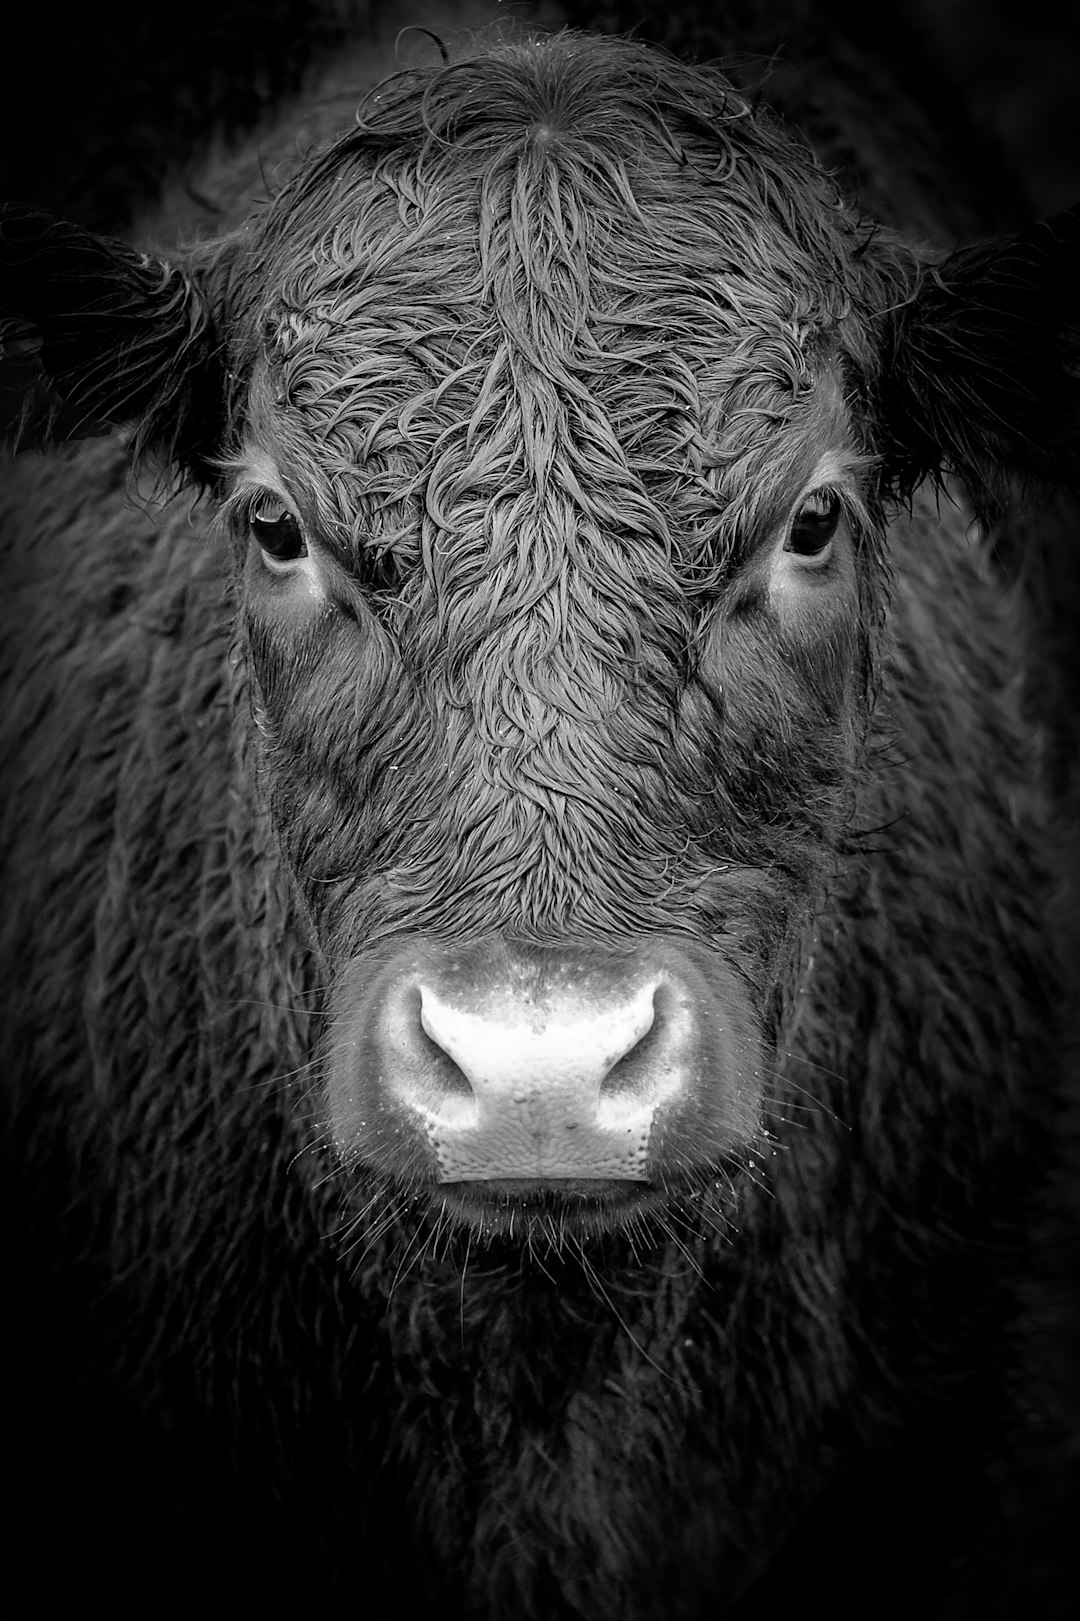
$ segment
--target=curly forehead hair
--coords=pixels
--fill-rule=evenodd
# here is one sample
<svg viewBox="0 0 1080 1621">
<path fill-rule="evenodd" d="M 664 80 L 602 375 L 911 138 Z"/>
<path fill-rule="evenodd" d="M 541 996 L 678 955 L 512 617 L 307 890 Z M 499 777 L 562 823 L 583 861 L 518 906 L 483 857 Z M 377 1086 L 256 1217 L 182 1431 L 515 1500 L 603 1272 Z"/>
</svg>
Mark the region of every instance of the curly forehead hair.
<svg viewBox="0 0 1080 1621">
<path fill-rule="evenodd" d="M 718 524 L 729 543 L 756 520 L 801 453 L 814 381 L 831 366 L 847 391 L 863 391 L 875 367 L 869 308 L 882 302 L 882 276 L 904 285 L 913 267 L 899 248 L 871 269 L 861 261 L 867 232 L 816 160 L 766 113 L 753 109 L 716 70 L 689 67 L 630 43 L 566 34 L 391 78 L 361 104 L 356 127 L 295 176 L 258 223 L 245 260 L 248 313 L 238 370 L 255 380 L 253 415 L 306 490 L 327 533 L 368 568 L 415 559 L 428 527 L 528 533 L 538 503 L 563 502 L 589 528 L 656 537 L 690 580 L 707 572 L 703 534 L 715 561 Z"/>
</svg>

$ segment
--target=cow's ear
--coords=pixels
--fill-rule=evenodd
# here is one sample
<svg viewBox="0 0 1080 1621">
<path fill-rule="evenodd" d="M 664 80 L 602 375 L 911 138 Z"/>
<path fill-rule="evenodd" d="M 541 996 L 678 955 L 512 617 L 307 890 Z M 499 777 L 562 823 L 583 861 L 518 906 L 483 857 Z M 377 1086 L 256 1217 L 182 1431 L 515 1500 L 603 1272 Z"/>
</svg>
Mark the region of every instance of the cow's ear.
<svg viewBox="0 0 1080 1621">
<path fill-rule="evenodd" d="M 98 235 L 39 209 L 4 203 L 0 208 L 0 365 L 8 419 L 0 425 L 16 443 L 61 442 L 124 424 L 133 424 L 136 451 L 151 449 L 198 478 L 207 477 L 207 459 L 219 449 L 225 396 L 225 374 L 209 296 L 186 271 L 114 239 Z"/>
<path fill-rule="evenodd" d="M 1076 486 L 1080 480 L 1080 211 L 1077 207 L 1016 235 L 962 248 L 924 272 L 914 298 L 895 312 L 884 350 L 880 392 L 886 443 L 885 476 L 894 488 L 909 490 L 923 477 L 946 469 L 961 475 L 978 510 L 991 513 L 1005 501 L 1012 484 Z"/>
</svg>

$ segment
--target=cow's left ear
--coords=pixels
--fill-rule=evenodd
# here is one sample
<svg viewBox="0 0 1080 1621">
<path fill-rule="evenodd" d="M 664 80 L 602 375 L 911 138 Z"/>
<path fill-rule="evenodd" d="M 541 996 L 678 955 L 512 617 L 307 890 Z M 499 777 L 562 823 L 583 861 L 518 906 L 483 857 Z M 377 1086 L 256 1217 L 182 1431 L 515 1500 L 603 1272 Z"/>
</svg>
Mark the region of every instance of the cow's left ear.
<svg viewBox="0 0 1080 1621">
<path fill-rule="evenodd" d="M 947 469 L 961 475 L 978 510 L 990 513 L 1004 502 L 1012 484 L 1080 486 L 1080 210 L 1070 209 L 1017 235 L 962 248 L 923 273 L 915 297 L 896 312 L 883 349 L 880 400 L 884 421 L 886 482 L 908 491 L 923 477 Z"/>
<path fill-rule="evenodd" d="M 134 424 L 136 449 L 152 449 L 199 479 L 207 476 L 206 458 L 218 448 L 225 395 L 224 370 L 209 299 L 186 271 L 110 237 L 100 236 L 41 210 L 16 204 L 0 204 L 0 374 L 8 419 L 0 428 L 16 441 L 66 441 L 123 424 Z"/>
</svg>

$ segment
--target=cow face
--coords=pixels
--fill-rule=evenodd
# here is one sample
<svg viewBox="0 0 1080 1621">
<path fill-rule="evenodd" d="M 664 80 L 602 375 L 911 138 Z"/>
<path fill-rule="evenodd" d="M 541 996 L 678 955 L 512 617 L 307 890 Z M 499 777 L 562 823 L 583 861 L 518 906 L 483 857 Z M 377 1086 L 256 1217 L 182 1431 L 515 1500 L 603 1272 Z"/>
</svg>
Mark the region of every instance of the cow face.
<svg viewBox="0 0 1080 1621">
<path fill-rule="evenodd" d="M 951 458 L 990 488 L 1031 431 L 1012 428 L 1008 379 L 988 364 L 984 329 L 1011 330 L 1018 277 L 997 274 L 1003 251 L 956 258 L 952 284 L 902 244 L 870 234 L 805 152 L 713 75 L 678 66 L 638 47 L 566 37 L 391 81 L 365 103 L 357 129 L 303 170 L 253 226 L 179 275 L 95 244 L 145 320 L 119 376 L 146 429 L 189 465 L 224 472 L 222 525 L 234 542 L 264 775 L 279 840 L 331 979 L 325 1096 L 334 1141 L 345 1164 L 384 1176 L 464 1221 L 497 1231 L 533 1199 L 601 1228 L 676 1193 L 715 1190 L 759 1147 L 776 1013 L 849 813 L 883 603 L 881 496 Z M 53 334 L 52 377 L 90 417 L 116 418 L 82 320 L 26 300 L 32 318 Z M 1023 351 L 1045 395 L 1058 386 L 1058 354 L 1042 327 Z M 1028 284 L 1055 285 L 1056 260 L 1023 247 Z M 980 430 L 977 395 L 984 372 L 998 390 Z M 959 409 L 931 363 L 945 354 Z"/>
<path fill-rule="evenodd" d="M 251 311 L 250 385 L 225 513 L 240 552 L 245 617 L 276 825 L 335 981 L 328 1067 L 331 1126 L 342 1154 L 484 1209 L 491 1191 L 537 1183 L 618 1202 L 743 1157 L 756 1143 L 774 997 L 836 841 L 862 718 L 877 581 L 872 464 L 850 402 L 853 357 L 843 267 L 858 238 L 842 212 L 829 230 L 821 179 L 767 129 L 739 126 L 725 165 L 699 136 L 677 150 L 656 109 L 612 105 L 601 140 L 590 61 L 538 52 L 447 77 L 438 114 L 409 81 L 279 200 L 251 254 L 264 295 Z M 805 233 L 768 216 L 769 191 L 783 182 L 808 219 Z"/>
</svg>

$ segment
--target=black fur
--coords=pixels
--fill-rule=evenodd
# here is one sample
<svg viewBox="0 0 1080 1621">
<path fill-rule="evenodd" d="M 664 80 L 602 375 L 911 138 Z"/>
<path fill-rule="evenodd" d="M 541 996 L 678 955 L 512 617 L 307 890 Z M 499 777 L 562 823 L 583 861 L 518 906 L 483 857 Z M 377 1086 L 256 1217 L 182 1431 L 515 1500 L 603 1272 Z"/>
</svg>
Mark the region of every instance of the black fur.
<svg viewBox="0 0 1080 1621">
<path fill-rule="evenodd" d="M 3 1031 L 17 1297 L 9 1388 L 36 1421 L 23 1449 L 13 1583 L 36 1601 L 189 1611 L 197 1603 L 476 1621 L 766 1617 L 813 1600 L 838 1616 L 934 1614 L 992 1513 L 1028 1215 L 1047 1157 L 1061 1036 L 1045 894 L 1056 834 L 1030 628 L 975 520 L 1010 479 L 1067 484 L 1075 451 L 1071 376 L 1060 368 L 1076 223 L 949 254 L 870 226 L 805 149 L 722 78 L 629 45 L 570 36 L 503 46 L 380 85 L 351 131 L 304 165 L 253 223 L 163 261 L 18 209 L 0 227 L 0 301 L 39 333 L 57 441 L 134 419 L 136 453 L 165 455 L 220 500 L 218 519 L 183 495 L 153 518 L 125 499 L 129 448 L 114 436 L 9 465 L 0 507 L 10 569 L 2 650 L 13 773 L 5 826 L 4 976 L 18 996 Z M 752 1019 L 764 1058 L 755 1126 L 736 1154 L 678 1143 L 634 1218 L 576 1220 L 557 1186 L 492 1196 L 485 1222 L 427 1176 L 414 1139 L 370 1130 L 339 1154 L 326 1131 L 326 1088 L 363 989 L 418 935 L 444 949 L 608 957 L 668 936 L 715 978 L 718 1010 Z M 823 464 L 844 492 L 837 567 L 808 586 L 781 544 L 802 489 Z M 273 574 L 248 527 L 268 480 L 281 482 L 310 541 L 305 574 Z"/>
</svg>

